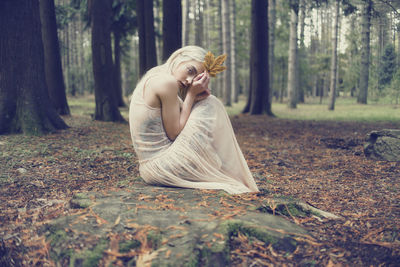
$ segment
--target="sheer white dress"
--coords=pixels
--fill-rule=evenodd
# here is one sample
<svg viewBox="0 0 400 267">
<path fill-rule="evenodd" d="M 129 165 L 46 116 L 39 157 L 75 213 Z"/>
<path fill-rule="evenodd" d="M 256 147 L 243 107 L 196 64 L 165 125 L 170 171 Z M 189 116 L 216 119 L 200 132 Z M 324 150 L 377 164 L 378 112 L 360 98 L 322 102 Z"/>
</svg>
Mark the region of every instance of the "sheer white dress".
<svg viewBox="0 0 400 267">
<path fill-rule="evenodd" d="M 131 100 L 129 114 L 130 130 L 134 148 L 139 160 L 139 168 L 141 177 L 149 184 L 188 188 L 211 189 L 221 189 L 231 194 L 259 191 L 238 144 L 232 128 L 230 120 L 222 103 L 212 95 L 203 100 L 196 103 L 193 107 L 188 120 L 184 128 L 175 140 L 171 141 L 167 136 L 162 123 L 161 108 L 155 108 L 148 105 L 143 101 L 143 86 L 135 89 Z"/>
</svg>

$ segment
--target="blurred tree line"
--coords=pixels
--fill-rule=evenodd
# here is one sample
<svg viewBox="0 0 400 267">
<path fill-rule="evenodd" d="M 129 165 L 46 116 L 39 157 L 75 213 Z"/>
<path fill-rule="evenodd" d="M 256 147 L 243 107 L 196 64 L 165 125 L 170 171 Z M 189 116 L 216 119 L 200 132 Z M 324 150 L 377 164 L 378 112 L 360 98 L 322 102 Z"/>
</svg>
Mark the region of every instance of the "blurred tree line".
<svg viewBox="0 0 400 267">
<path fill-rule="evenodd" d="M 368 100 L 398 103 L 400 92 L 400 2 L 392 0 L 193 0 L 28 0 L 31 11 L 30 17 L 26 16 L 27 6 L 21 7 L 22 0 L 5 0 L 0 3 L 1 62 L 0 73 L 4 77 L 0 82 L 0 132 L 26 131 L 41 132 L 64 127 L 52 113 L 63 115 L 70 113 L 65 95 L 76 96 L 95 93 L 96 103 L 94 119 L 113 121 L 123 121 L 118 109 L 132 92 L 140 76 L 152 67 L 165 61 L 172 52 L 183 45 L 198 45 L 217 54 L 228 53 L 227 71 L 213 80 L 211 86 L 213 93 L 222 99 L 226 106 L 239 101 L 239 94 L 248 97 L 244 111 L 253 114 L 267 113 L 272 116 L 271 107 L 272 101 L 286 102 L 289 108 L 296 108 L 297 103 L 321 101 L 329 96 L 329 109 L 334 110 L 336 97 L 342 96 L 355 97 L 358 103 L 367 104 Z M 33 105 L 43 106 L 34 111 L 26 111 L 18 97 L 30 90 L 13 83 L 24 68 L 43 68 L 48 96 L 41 96 L 38 89 L 32 95 Z M 12 75 L 5 75 L 9 69 L 10 64 L 17 64 L 6 55 L 18 48 L 23 51 L 17 55 L 20 62 L 16 68 L 20 70 Z M 35 62 L 26 59 L 35 53 L 23 46 L 25 42 L 36 42 L 38 49 Z M 38 119 L 46 122 L 38 128 L 26 114 L 35 114 Z M 11 23 L 17 23 L 16 17 L 27 24 L 25 29 Z M 26 32 L 35 35 L 30 39 L 20 39 Z M 42 80 L 34 86 L 44 87 Z M 17 96 L 15 102 L 8 100 L 13 96 Z"/>
<path fill-rule="evenodd" d="M 294 0 L 289 1 L 269 0 L 269 27 L 270 67 L 271 93 L 277 102 L 291 101 L 290 106 L 295 107 L 295 103 L 302 103 L 308 98 L 318 98 L 322 102 L 323 98 L 339 95 L 357 97 L 359 103 L 367 103 L 368 96 L 372 102 L 383 98 L 398 103 L 397 90 L 393 85 L 400 62 L 400 2 L 386 0 L 329 0 Z M 181 0 L 181 11 L 182 45 L 196 44 L 217 53 L 229 53 L 232 66 L 229 70 L 233 73 L 218 77 L 213 83 L 214 93 L 223 99 L 227 105 L 238 101 L 238 95 L 243 94 L 247 96 L 250 85 L 249 66 L 251 7 L 249 0 L 226 1 L 222 0 Z M 93 92 L 93 78 L 91 74 L 91 63 L 90 34 L 84 14 L 85 4 L 76 5 L 76 1 L 64 0 L 55 0 L 64 74 L 69 94 L 81 94 L 85 92 Z M 130 30 L 122 37 L 122 68 L 121 75 L 123 95 L 128 96 L 132 91 L 139 76 L 139 35 L 136 24 L 132 24 Z M 154 28 L 157 64 L 160 64 L 163 60 L 163 1 L 153 0 Z M 114 13 L 117 3 L 123 7 L 124 14 L 132 18 L 136 17 L 135 0 L 114 1 Z M 297 35 L 292 37 L 297 47 L 289 49 L 292 23 L 293 25 L 292 11 L 296 15 Z M 296 49 L 298 61 L 288 67 L 290 53 Z M 335 87 L 332 83 L 332 58 L 336 58 Z M 364 45 L 369 38 L 368 56 Z M 295 96 L 288 96 L 292 90 L 296 91 Z M 336 89 L 334 94 L 330 94 L 332 86 Z M 334 24 L 338 18 L 336 35 Z M 339 39 L 334 49 L 335 36 Z M 224 84 L 232 89 L 223 90 Z M 365 69 L 367 64 L 368 76 Z M 118 17 L 120 13 L 113 15 Z"/>
</svg>

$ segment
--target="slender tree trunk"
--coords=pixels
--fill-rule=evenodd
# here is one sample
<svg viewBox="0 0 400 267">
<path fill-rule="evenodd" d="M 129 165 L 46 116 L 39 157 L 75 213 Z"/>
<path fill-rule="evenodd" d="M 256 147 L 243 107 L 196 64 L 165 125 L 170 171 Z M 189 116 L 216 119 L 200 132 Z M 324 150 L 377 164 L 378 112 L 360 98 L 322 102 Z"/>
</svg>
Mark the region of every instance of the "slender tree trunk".
<svg viewBox="0 0 400 267">
<path fill-rule="evenodd" d="M 397 33 L 396 31 L 397 35 L 397 60 L 398 68 L 400 68 L 400 24 L 397 29 Z"/>
<path fill-rule="evenodd" d="M 230 26 L 229 19 L 230 15 L 229 8 L 230 7 L 229 0 L 222 0 L 221 4 L 222 20 L 222 35 L 223 49 L 223 53 L 228 55 L 225 63 L 228 68 L 223 73 L 224 84 L 223 91 L 223 101 L 226 106 L 231 106 L 231 95 L 232 91 L 231 74 L 231 60 L 232 62 L 231 55 L 231 47 L 230 40 L 231 42 L 230 31 Z"/>
<path fill-rule="evenodd" d="M 337 58 L 338 36 L 338 26 L 339 16 L 340 0 L 336 0 L 335 5 L 335 13 L 333 33 L 332 36 L 333 36 L 332 41 L 333 46 L 332 49 L 331 68 L 330 89 L 330 99 L 329 110 L 334 110 L 335 106 L 336 90 L 337 83 L 336 85 L 337 77 Z"/>
<path fill-rule="evenodd" d="M 236 9 L 235 0 L 231 0 L 230 7 L 230 44 L 231 45 L 230 50 L 230 55 L 231 62 L 230 66 L 231 72 L 231 86 L 232 90 L 231 94 L 232 98 L 231 101 L 237 104 L 238 100 L 239 91 L 237 79 L 236 56 Z"/>
<path fill-rule="evenodd" d="M 182 27 L 182 42 L 183 46 L 185 46 L 189 44 L 189 40 L 190 24 L 189 11 L 190 13 L 190 1 L 188 0 L 184 0 L 183 10 Z"/>
<path fill-rule="evenodd" d="M 155 44 L 156 48 L 157 62 L 162 62 L 162 51 L 163 47 L 162 42 L 162 23 L 161 19 L 158 19 L 153 21 L 155 34 Z M 162 3 L 161 5 L 162 0 L 153 0 L 153 17 L 159 18 L 163 18 Z"/>
<path fill-rule="evenodd" d="M 67 103 L 64 80 L 62 70 L 59 45 L 57 33 L 57 28 L 54 4 L 54 0 L 40 0 L 40 11 L 42 30 L 42 38 L 44 49 L 45 70 L 47 87 L 48 89 L 50 98 L 57 112 L 61 115 L 69 115 L 70 111 Z"/>
<path fill-rule="evenodd" d="M 73 49 L 72 53 L 73 65 L 73 76 L 75 92 L 76 92 L 80 93 L 81 89 L 80 87 L 79 89 L 80 83 L 80 79 L 78 61 L 78 49 L 77 26 L 77 22 L 76 13 L 74 19 L 72 23 L 73 39 Z"/>
<path fill-rule="evenodd" d="M 136 4 L 137 6 L 137 14 L 139 37 L 139 62 L 140 66 L 139 71 L 140 76 L 143 76 L 144 73 L 151 68 L 157 65 L 157 59 L 155 41 L 154 23 L 153 12 L 153 1 L 143 0 L 138 0 Z"/>
<path fill-rule="evenodd" d="M 212 0 L 204 0 L 204 11 L 203 13 L 205 17 L 204 26 L 205 32 L 204 30 L 205 45 L 203 45 L 207 48 L 209 48 L 211 44 L 210 39 L 211 24 L 210 7 L 211 9 L 210 1 Z"/>
<path fill-rule="evenodd" d="M 298 13 L 298 7 L 292 7 L 290 11 L 291 15 L 290 30 L 289 55 L 288 62 L 288 106 L 291 108 L 296 108 L 297 102 L 297 89 L 298 85 L 297 80 L 297 51 L 298 53 L 297 44 L 297 35 Z"/>
<path fill-rule="evenodd" d="M 370 43 L 370 33 L 372 2 L 371 0 L 367 0 L 363 5 L 362 24 L 362 37 L 361 58 L 360 81 L 360 88 L 358 96 L 357 102 L 363 104 L 367 104 L 368 88 L 369 71 Z"/>
<path fill-rule="evenodd" d="M 221 38 L 223 36 L 222 23 L 222 0 L 217 0 L 218 10 L 217 12 L 219 16 L 218 16 L 216 25 L 218 25 L 218 29 L 220 38 L 217 40 L 218 44 L 219 52 L 220 54 L 224 53 L 223 44 L 223 38 Z M 216 96 L 223 98 L 224 94 L 224 74 L 222 75 L 217 76 L 217 84 Z M 227 65 L 227 62 L 225 62 L 225 65 Z"/>
<path fill-rule="evenodd" d="M 0 134 L 20 132 L 27 134 L 39 135 L 59 129 L 64 129 L 68 127 L 59 116 L 50 101 L 48 93 L 44 63 L 44 58 L 43 43 L 41 39 L 41 27 L 39 5 L 38 1 L 12 0 L 0 2 L 0 112 Z"/>
<path fill-rule="evenodd" d="M 251 96 L 249 97 L 250 101 L 249 114 L 261 114 L 266 112 L 267 114 L 272 115 L 270 104 L 269 96 L 268 53 L 268 0 L 252 0 L 251 14 L 252 14 L 251 48 L 250 55 L 250 90 Z"/>
<path fill-rule="evenodd" d="M 272 103 L 272 97 L 274 85 L 274 76 L 275 54 L 274 50 L 275 46 L 275 38 L 276 16 L 276 0 L 269 0 L 269 53 L 269 100 L 271 101 L 270 106 Z"/>
<path fill-rule="evenodd" d="M 121 66 L 121 62 L 120 58 L 121 54 L 121 49 L 120 45 L 121 35 L 118 31 L 119 30 L 115 30 L 113 33 L 114 37 L 114 75 L 115 97 L 116 103 L 118 107 L 124 107 L 125 105 L 123 98 L 122 91 L 122 81 Z"/>
<path fill-rule="evenodd" d="M 65 70 L 65 76 L 66 91 L 72 95 L 71 93 L 70 84 L 70 32 L 70 27 L 68 23 L 65 27 L 64 32 L 65 30 L 65 40 L 66 38 L 65 47 Z"/>
<path fill-rule="evenodd" d="M 282 59 L 281 63 L 282 61 L 281 68 L 281 74 L 282 72 L 281 79 L 281 85 L 279 97 L 279 102 L 282 103 L 283 103 L 283 97 L 285 92 L 285 88 L 287 88 L 287 86 L 285 86 L 285 75 L 283 75 L 285 68 L 286 70 L 284 62 Z"/>
<path fill-rule="evenodd" d="M 302 67 L 305 63 L 306 59 L 306 55 L 304 38 L 305 34 L 304 35 L 305 27 L 306 5 L 306 1 L 304 0 L 300 0 L 299 3 L 299 18 L 300 40 L 300 49 L 298 53 L 297 76 L 298 89 L 297 94 L 297 102 L 300 103 L 304 103 L 304 99 L 305 81 L 304 77 L 305 75 L 304 70 Z"/>
<path fill-rule="evenodd" d="M 195 0 L 195 6 L 194 4 L 195 10 L 195 44 L 198 46 L 203 46 L 204 35 L 203 26 L 203 17 L 202 0 Z"/>
<path fill-rule="evenodd" d="M 124 120 L 120 113 L 116 104 L 115 95 L 113 91 L 115 87 L 113 83 L 114 68 L 113 65 L 111 43 L 111 26 L 112 4 L 112 0 L 96 0 L 96 1 L 91 2 L 90 12 L 91 10 L 92 48 L 92 57 L 95 86 L 95 99 L 96 105 L 94 119 L 96 120 L 109 121 L 124 121 Z"/>
<path fill-rule="evenodd" d="M 171 54 L 182 46 L 182 9 L 181 0 L 163 0 L 163 34 L 162 32 L 163 40 L 163 50 L 162 57 L 163 61 L 166 61 Z"/>
</svg>

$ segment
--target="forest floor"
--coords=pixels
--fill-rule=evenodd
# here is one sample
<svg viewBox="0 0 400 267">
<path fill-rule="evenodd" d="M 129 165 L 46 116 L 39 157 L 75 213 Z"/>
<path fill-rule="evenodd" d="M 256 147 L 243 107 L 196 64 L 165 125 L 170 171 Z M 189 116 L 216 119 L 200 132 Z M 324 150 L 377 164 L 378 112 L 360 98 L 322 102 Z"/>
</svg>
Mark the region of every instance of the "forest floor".
<svg viewBox="0 0 400 267">
<path fill-rule="evenodd" d="M 389 128 L 400 128 L 400 123 L 312 121 L 289 120 L 262 116 L 239 115 L 232 117 L 233 127 L 250 169 L 263 193 L 251 196 L 268 200 L 273 196 L 285 196 L 298 199 L 322 210 L 327 211 L 342 217 L 334 220 L 287 215 L 278 215 L 305 229 L 312 238 L 299 244 L 290 252 L 275 250 L 255 237 L 237 232 L 230 237 L 230 261 L 232 266 L 300 265 L 305 266 L 398 266 L 400 259 L 400 162 L 385 162 L 366 159 L 363 153 L 363 142 L 368 131 Z M 72 128 L 42 137 L 31 137 L 19 135 L 0 136 L 0 264 L 6 262 L 16 265 L 35 266 L 55 265 L 53 243 L 42 229 L 54 219 L 77 213 L 76 209 L 70 205 L 70 200 L 79 193 L 91 192 L 100 193 L 128 191 L 140 183 L 137 159 L 132 147 L 128 125 L 93 121 L 87 116 L 74 116 L 64 118 Z M 113 264 L 120 265 L 125 262 L 115 254 Z M 109 236 L 104 247 L 105 251 L 114 240 Z M 107 253 L 103 253 L 98 260 L 104 265 Z M 210 194 L 208 189 L 203 194 Z"/>
</svg>

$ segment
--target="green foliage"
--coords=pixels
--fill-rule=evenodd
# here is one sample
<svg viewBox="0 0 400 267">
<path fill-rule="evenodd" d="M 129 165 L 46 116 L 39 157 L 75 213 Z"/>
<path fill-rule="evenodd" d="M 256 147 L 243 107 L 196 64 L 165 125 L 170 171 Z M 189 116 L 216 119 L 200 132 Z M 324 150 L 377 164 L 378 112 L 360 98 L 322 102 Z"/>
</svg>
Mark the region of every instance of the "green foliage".
<svg viewBox="0 0 400 267">
<path fill-rule="evenodd" d="M 361 41 L 361 36 L 359 28 L 356 27 L 357 21 L 356 15 L 352 15 L 350 19 L 350 26 L 348 31 L 345 36 L 348 45 L 346 49 L 345 54 L 342 56 L 339 55 L 342 60 L 340 65 L 344 72 L 343 79 L 343 92 L 355 92 L 358 87 L 359 80 L 360 74 L 360 65 L 361 61 L 359 45 Z"/>
<path fill-rule="evenodd" d="M 56 15 L 57 27 L 59 29 L 64 29 L 68 24 L 74 17 L 76 13 L 76 9 L 68 5 L 55 5 L 55 11 Z"/>
<path fill-rule="evenodd" d="M 390 91 L 391 99 L 395 100 L 395 104 L 399 104 L 400 92 L 400 67 L 399 67 L 394 75 L 390 85 L 388 88 Z"/>
<path fill-rule="evenodd" d="M 389 44 L 385 47 L 381 60 L 381 62 L 380 67 L 378 71 L 379 75 L 379 90 L 382 91 L 383 87 L 387 85 L 391 82 L 393 76 L 396 70 L 396 54 L 393 45 Z"/>
</svg>

